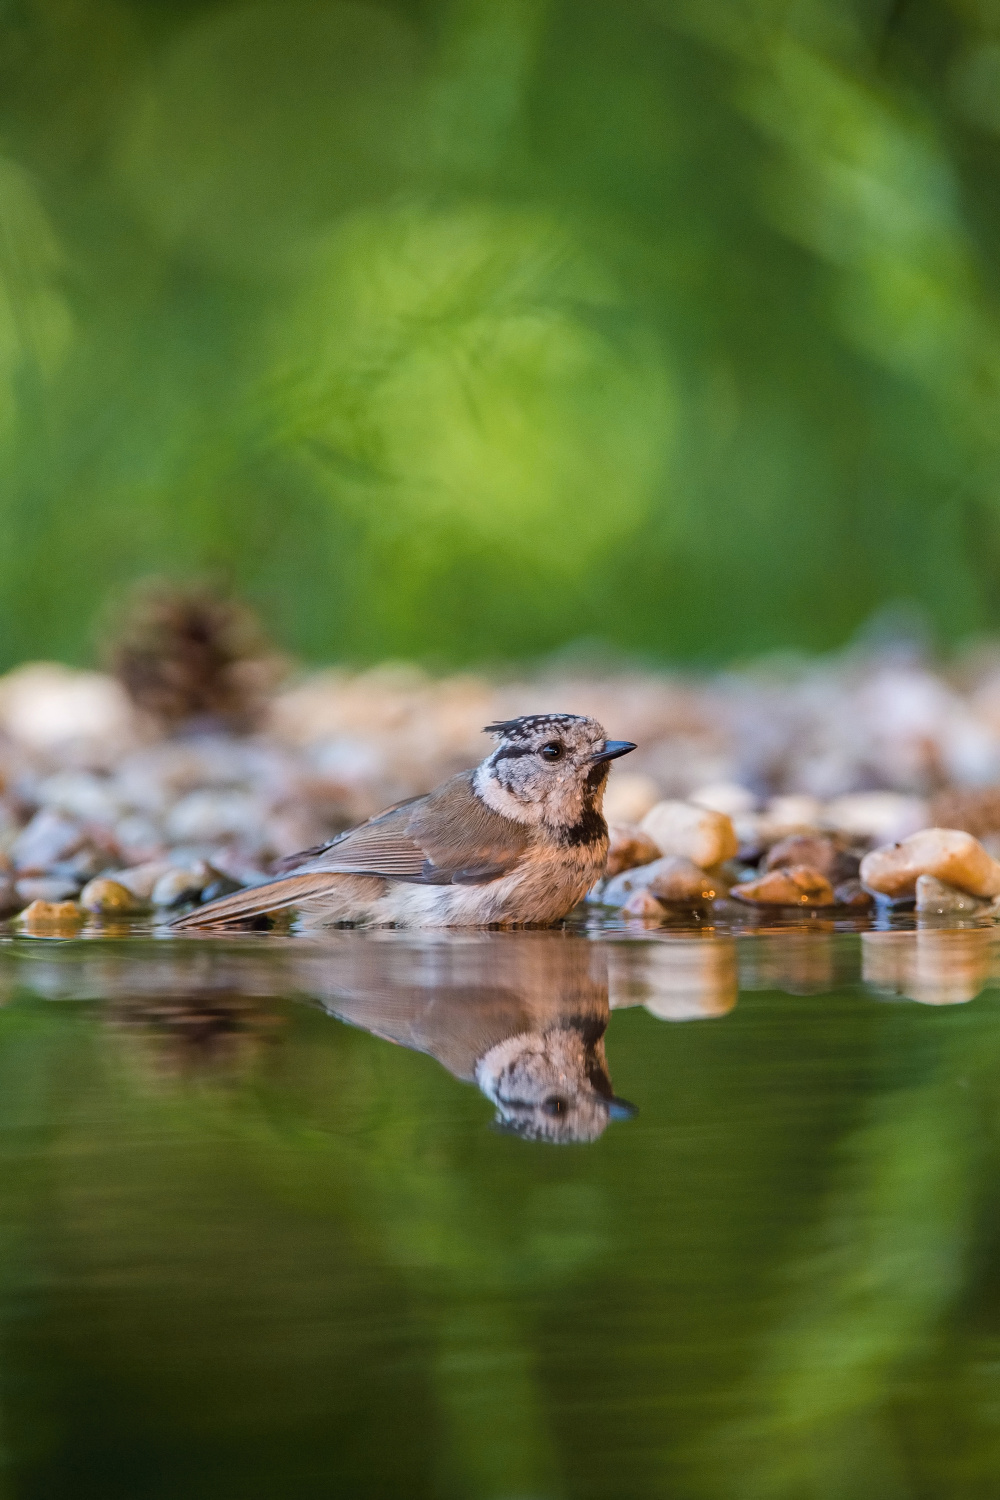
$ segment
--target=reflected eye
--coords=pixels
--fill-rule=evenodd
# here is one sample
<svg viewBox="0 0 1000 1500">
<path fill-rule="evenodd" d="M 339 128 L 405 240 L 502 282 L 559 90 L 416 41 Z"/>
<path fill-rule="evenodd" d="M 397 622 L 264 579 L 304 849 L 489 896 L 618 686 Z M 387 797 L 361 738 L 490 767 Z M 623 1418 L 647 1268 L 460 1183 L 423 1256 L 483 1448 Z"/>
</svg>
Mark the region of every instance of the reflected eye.
<svg viewBox="0 0 1000 1500">
<path fill-rule="evenodd" d="M 559 1117 L 563 1115 L 567 1112 L 567 1103 L 566 1099 L 560 1096 L 554 1095 L 545 1099 L 542 1106 L 545 1114 L 554 1117 Z"/>
<path fill-rule="evenodd" d="M 550 742 L 540 748 L 540 753 L 542 757 L 550 761 L 554 761 L 560 759 L 564 753 L 564 748 L 562 744 L 558 742 Z"/>
</svg>

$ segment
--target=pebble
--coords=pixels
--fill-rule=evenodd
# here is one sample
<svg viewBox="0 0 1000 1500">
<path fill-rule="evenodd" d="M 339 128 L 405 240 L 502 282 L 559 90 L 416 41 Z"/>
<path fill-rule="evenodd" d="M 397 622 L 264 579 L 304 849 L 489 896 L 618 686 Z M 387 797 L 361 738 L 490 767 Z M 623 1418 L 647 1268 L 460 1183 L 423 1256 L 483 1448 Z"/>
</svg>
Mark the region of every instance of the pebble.
<svg viewBox="0 0 1000 1500">
<path fill-rule="evenodd" d="M 155 860 L 126 869 L 108 872 L 108 878 L 123 887 L 141 902 L 149 902 L 157 882 L 164 876 L 172 872 L 176 868 L 167 860 Z"/>
<path fill-rule="evenodd" d="M 874 850 L 861 859 L 860 878 L 869 890 L 894 899 L 914 896 L 920 875 L 930 875 L 971 895 L 991 898 L 1000 894 L 1000 866 L 973 836 L 960 830 L 931 828 L 914 834 L 904 840 Z"/>
<path fill-rule="evenodd" d="M 101 915 L 123 915 L 136 914 L 145 909 L 147 903 L 142 901 L 127 887 L 116 880 L 104 877 L 99 877 L 90 881 L 80 894 L 79 901 L 84 910 Z"/>
<path fill-rule="evenodd" d="M 22 904 L 38 901 L 59 903 L 75 897 L 80 889 L 80 881 L 50 876 L 30 876 L 17 879 L 14 889 Z"/>
<path fill-rule="evenodd" d="M 251 839 L 259 837 L 263 820 L 260 801 L 249 793 L 241 791 L 219 791 L 211 789 L 191 792 L 176 803 L 167 815 L 164 826 L 169 840 L 180 842 L 208 842 L 242 836 Z"/>
<path fill-rule="evenodd" d="M 212 872 L 207 864 L 202 864 L 200 868 L 178 869 L 171 869 L 157 881 L 151 893 L 151 902 L 154 907 L 160 909 L 168 909 L 187 900 L 192 900 L 199 896 L 212 879 Z"/>
<path fill-rule="evenodd" d="M 874 905 L 874 899 L 864 887 L 859 879 L 853 878 L 842 882 L 835 887 L 834 894 L 837 905 L 856 910 L 868 910 Z"/>
<path fill-rule="evenodd" d="M 691 861 L 680 856 L 671 856 L 658 861 L 655 875 L 646 888 L 658 901 L 671 904 L 702 905 L 712 901 L 723 892 L 723 886 Z"/>
<path fill-rule="evenodd" d="M 634 825 L 618 824 L 609 827 L 610 841 L 606 872 L 609 878 L 625 870 L 650 863 L 659 858 L 660 850 L 650 836 Z"/>
<path fill-rule="evenodd" d="M 36 794 L 41 805 L 83 821 L 113 826 L 122 813 L 123 809 L 108 780 L 83 771 L 65 771 L 54 774 L 41 783 Z"/>
<path fill-rule="evenodd" d="M 780 868 L 804 865 L 829 878 L 833 873 L 839 851 L 832 839 L 818 835 L 808 835 L 798 834 L 785 837 L 772 846 L 765 857 L 762 867 L 765 871 Z"/>
<path fill-rule="evenodd" d="M 36 898 L 21 913 L 17 920 L 26 927 L 77 927 L 84 922 L 84 913 L 75 901 L 48 901 Z"/>
<path fill-rule="evenodd" d="M 922 914 L 943 915 L 975 915 L 989 910 L 989 902 L 973 896 L 928 874 L 918 876 L 916 883 L 916 910 Z"/>
<path fill-rule="evenodd" d="M 602 905 L 618 908 L 622 907 L 633 892 L 647 889 L 660 873 L 669 873 L 675 861 L 675 856 L 661 858 L 647 864 L 626 870 L 604 882 L 596 898 Z"/>
<path fill-rule="evenodd" d="M 663 907 L 657 899 L 646 889 L 638 889 L 632 893 L 622 907 L 622 914 L 627 917 L 637 918 L 660 921 L 665 916 Z"/>
<path fill-rule="evenodd" d="M 797 831 L 812 830 L 819 826 L 823 812 L 823 805 L 816 797 L 802 793 L 791 793 L 771 798 L 766 807 L 765 820 L 775 838 Z"/>
<path fill-rule="evenodd" d="M 725 814 L 678 801 L 664 800 L 655 805 L 642 820 L 641 829 L 651 837 L 663 856 L 680 855 L 706 870 L 738 854 L 739 843 L 731 818 Z"/>
<path fill-rule="evenodd" d="M 10 851 L 15 866 L 26 874 L 44 874 L 53 863 L 71 856 L 79 851 L 86 837 L 79 823 L 51 809 L 42 809 L 34 815 L 15 840 Z"/>
<path fill-rule="evenodd" d="M 834 892 L 827 878 L 817 871 L 806 866 L 795 866 L 770 871 L 755 880 L 733 887 L 731 895 L 752 904 L 818 907 L 832 906 L 835 902 Z"/>
</svg>

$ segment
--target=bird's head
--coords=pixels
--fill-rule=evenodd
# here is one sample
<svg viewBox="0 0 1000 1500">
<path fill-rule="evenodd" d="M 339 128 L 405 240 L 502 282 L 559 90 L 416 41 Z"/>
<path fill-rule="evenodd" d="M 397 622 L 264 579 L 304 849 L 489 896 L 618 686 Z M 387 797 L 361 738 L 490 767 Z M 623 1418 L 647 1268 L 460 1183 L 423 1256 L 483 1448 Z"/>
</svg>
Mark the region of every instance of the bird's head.
<svg viewBox="0 0 1000 1500">
<path fill-rule="evenodd" d="M 603 1024 L 595 1027 L 592 1018 L 580 1017 L 545 1032 L 523 1032 L 494 1046 L 478 1061 L 475 1081 L 496 1107 L 495 1127 L 526 1139 L 558 1144 L 590 1142 L 600 1137 L 610 1121 L 632 1118 L 636 1107 L 614 1096 L 603 1047 Z"/>
<path fill-rule="evenodd" d="M 637 748 L 629 741 L 609 741 L 602 725 L 590 717 L 565 713 L 534 714 L 486 726 L 486 732 L 497 737 L 497 747 L 476 771 L 476 791 L 493 808 L 520 822 L 549 824 L 552 828 L 567 830 L 578 827 L 590 815 L 599 817 L 611 761 Z"/>
</svg>

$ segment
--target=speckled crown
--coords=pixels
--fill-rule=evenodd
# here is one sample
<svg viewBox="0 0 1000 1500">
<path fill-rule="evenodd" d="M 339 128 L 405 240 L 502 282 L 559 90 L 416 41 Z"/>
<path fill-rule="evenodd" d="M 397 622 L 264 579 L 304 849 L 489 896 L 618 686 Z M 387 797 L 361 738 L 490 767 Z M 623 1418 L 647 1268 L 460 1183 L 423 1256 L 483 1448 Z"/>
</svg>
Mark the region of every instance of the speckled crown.
<svg viewBox="0 0 1000 1500">
<path fill-rule="evenodd" d="M 592 722 L 584 715 L 565 713 L 550 713 L 523 716 L 506 721 L 498 721 L 485 726 L 483 732 L 505 739 L 527 739 L 541 731 L 557 731 L 572 725 L 580 725 Z"/>
</svg>

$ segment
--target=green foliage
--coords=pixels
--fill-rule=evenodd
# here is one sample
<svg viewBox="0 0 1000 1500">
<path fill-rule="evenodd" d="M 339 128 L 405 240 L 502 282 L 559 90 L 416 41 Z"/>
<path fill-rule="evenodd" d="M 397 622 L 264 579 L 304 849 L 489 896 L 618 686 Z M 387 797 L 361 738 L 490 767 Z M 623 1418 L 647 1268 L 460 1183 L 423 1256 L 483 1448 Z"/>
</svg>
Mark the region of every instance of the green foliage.
<svg viewBox="0 0 1000 1500">
<path fill-rule="evenodd" d="M 918 599 L 946 638 L 1000 625 L 1000 210 L 1000 10 L 982 0 L 806 0 L 792 7 L 769 0 L 413 0 L 221 3 L 204 0 L 30 0 L 0 9 L 0 594 L 5 660 L 51 652 L 80 660 L 102 594 L 141 573 L 225 571 L 263 607 L 287 645 L 313 659 L 423 653 L 444 661 L 531 654 L 586 635 L 653 656 L 710 659 L 778 645 L 832 646 L 885 600 Z"/>
</svg>

